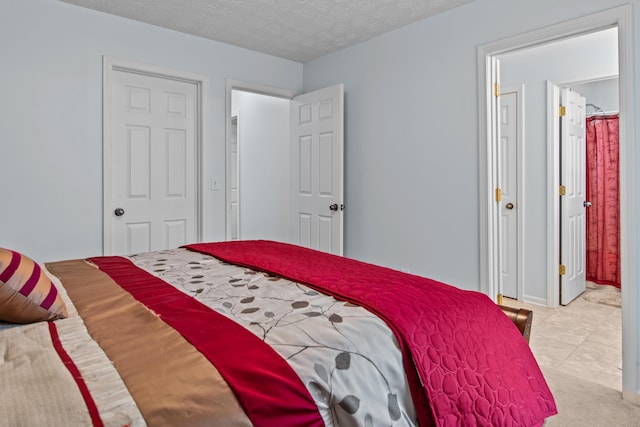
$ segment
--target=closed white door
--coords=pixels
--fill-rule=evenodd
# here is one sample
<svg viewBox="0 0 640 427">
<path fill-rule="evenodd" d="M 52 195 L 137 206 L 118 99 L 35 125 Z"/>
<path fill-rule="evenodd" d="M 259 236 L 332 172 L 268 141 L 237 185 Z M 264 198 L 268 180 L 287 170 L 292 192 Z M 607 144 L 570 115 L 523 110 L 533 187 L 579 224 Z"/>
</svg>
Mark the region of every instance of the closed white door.
<svg viewBox="0 0 640 427">
<path fill-rule="evenodd" d="M 112 70 L 108 83 L 110 87 L 108 113 L 109 138 L 105 138 L 105 197 L 104 216 L 105 254 L 130 254 L 176 247 L 196 240 L 198 235 L 197 192 L 197 86 L 193 83 L 126 71 Z"/>
<path fill-rule="evenodd" d="M 518 207 L 517 203 L 518 197 L 517 191 L 518 187 L 517 159 L 518 151 L 517 104 L 518 106 L 517 92 L 506 92 L 500 95 L 500 158 L 502 200 L 500 213 L 502 237 L 501 246 L 501 262 L 502 292 L 504 296 L 518 299 L 518 239 Z"/>
<path fill-rule="evenodd" d="M 291 103 L 291 222 L 291 239 L 292 243 L 339 255 L 343 255 L 343 85 L 340 84 L 294 97 Z"/>
<path fill-rule="evenodd" d="M 585 98 L 578 93 L 569 89 L 562 89 L 561 101 L 565 111 L 560 120 L 561 125 L 560 170 L 561 187 L 560 194 L 560 229 L 561 238 L 560 261 L 561 265 L 560 288 L 560 303 L 565 306 L 582 293 L 586 289 L 585 249 L 586 227 L 586 216 L 584 203 L 586 199 L 586 127 Z"/>
</svg>

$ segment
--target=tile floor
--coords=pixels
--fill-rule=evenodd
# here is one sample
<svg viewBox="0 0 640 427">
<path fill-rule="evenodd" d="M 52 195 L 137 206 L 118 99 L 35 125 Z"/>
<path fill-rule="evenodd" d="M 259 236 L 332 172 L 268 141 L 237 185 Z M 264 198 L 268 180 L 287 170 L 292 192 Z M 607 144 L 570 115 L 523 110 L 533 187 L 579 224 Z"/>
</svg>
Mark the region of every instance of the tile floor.
<svg viewBox="0 0 640 427">
<path fill-rule="evenodd" d="M 568 305 L 553 309 L 525 303 L 506 298 L 502 302 L 506 305 L 534 310 L 530 344 L 533 352 L 541 367 L 552 367 L 568 374 L 618 390 L 622 389 L 621 359 L 622 355 L 621 320 L 621 308 L 591 301 L 588 295 L 594 292 L 608 292 L 619 293 L 619 289 L 609 286 L 601 286 L 588 283 L 586 292 Z"/>
</svg>

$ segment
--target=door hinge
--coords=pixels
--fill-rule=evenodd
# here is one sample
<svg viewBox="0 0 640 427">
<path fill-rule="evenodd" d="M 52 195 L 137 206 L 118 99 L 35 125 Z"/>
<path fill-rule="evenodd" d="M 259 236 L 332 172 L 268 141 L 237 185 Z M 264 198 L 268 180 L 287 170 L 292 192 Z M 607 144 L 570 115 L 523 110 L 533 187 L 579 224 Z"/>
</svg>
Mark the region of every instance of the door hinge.
<svg viewBox="0 0 640 427">
<path fill-rule="evenodd" d="M 500 188 L 496 188 L 495 193 L 495 198 L 496 202 L 500 202 L 502 197 L 501 194 L 501 190 Z"/>
<path fill-rule="evenodd" d="M 559 111 L 559 115 L 560 117 L 564 117 L 566 114 L 566 107 L 564 106 L 560 106 Z"/>
<path fill-rule="evenodd" d="M 500 95 L 500 84 L 496 82 L 495 84 L 494 82 L 494 95 L 495 97 L 499 97 Z"/>
<path fill-rule="evenodd" d="M 559 274 L 562 275 L 566 275 L 566 266 L 562 264 L 560 264 L 559 267 Z"/>
<path fill-rule="evenodd" d="M 562 185 L 560 185 L 559 190 L 559 195 L 561 196 L 565 196 L 566 194 L 566 186 Z"/>
</svg>

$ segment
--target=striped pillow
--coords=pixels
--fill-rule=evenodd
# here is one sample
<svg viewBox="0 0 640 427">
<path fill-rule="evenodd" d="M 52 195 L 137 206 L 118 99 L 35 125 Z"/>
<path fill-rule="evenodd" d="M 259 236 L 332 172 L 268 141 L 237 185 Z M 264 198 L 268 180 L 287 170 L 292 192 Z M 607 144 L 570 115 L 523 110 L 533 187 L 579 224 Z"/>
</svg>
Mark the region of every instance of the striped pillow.
<svg viewBox="0 0 640 427">
<path fill-rule="evenodd" d="M 68 316 L 65 305 L 58 293 L 57 289 L 42 270 L 39 265 L 29 258 L 17 252 L 11 250 L 0 248 L 0 321 L 19 323 L 28 323 L 46 320 L 54 320 Z"/>
</svg>

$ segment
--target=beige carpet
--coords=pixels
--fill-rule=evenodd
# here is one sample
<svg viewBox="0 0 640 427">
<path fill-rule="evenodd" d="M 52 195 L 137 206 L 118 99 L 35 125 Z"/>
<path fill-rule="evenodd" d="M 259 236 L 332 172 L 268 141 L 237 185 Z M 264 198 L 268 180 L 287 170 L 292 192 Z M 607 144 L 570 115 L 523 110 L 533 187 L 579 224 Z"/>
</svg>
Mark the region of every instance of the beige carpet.
<svg viewBox="0 0 640 427">
<path fill-rule="evenodd" d="M 544 426 L 556 426 L 567 427 L 577 426 L 640 427 L 640 406 L 636 406 L 622 399 L 621 392 L 598 384 L 589 382 L 567 374 L 552 368 L 543 368 L 544 375 L 554 396 L 558 410 L 558 415 L 548 418 Z"/>
</svg>

